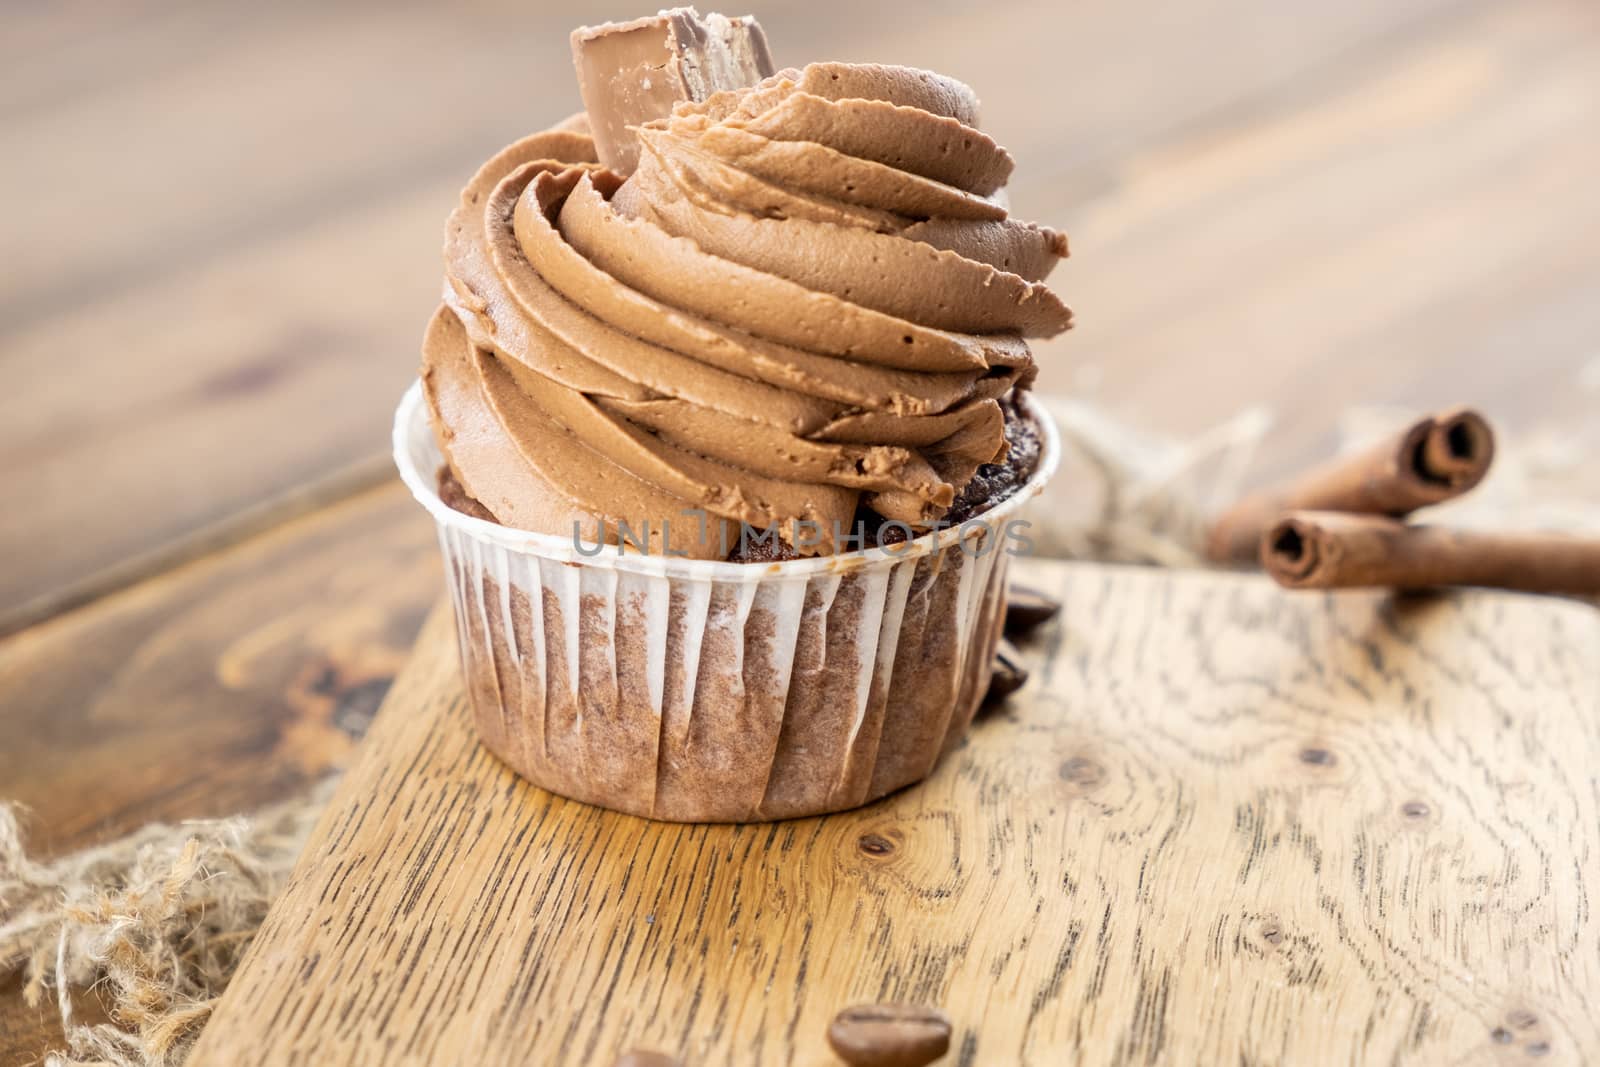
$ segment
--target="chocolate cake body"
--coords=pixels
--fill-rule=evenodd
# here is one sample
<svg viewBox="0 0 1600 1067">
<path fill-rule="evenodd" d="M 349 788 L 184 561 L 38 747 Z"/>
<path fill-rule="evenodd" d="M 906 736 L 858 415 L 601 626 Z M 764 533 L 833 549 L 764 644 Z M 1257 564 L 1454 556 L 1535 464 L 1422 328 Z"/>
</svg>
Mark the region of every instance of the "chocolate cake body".
<svg viewBox="0 0 1600 1067">
<path fill-rule="evenodd" d="M 747 822 L 813 815 L 860 806 L 925 777 L 968 727 L 987 688 L 1003 610 L 1004 566 L 984 565 L 957 550 L 898 563 L 887 580 L 905 591 L 886 608 L 897 631 L 890 656 L 880 658 L 883 579 L 861 573 L 811 580 L 797 599 L 759 593 L 749 603 L 738 587 L 718 585 L 704 605 L 684 590 L 668 592 L 665 618 L 651 616 L 651 591 L 580 594 L 574 602 L 547 588 L 531 591 L 457 561 L 450 576 L 466 605 L 465 675 L 472 714 L 485 744 L 519 774 L 562 796 L 641 816 L 672 821 Z M 665 695 L 658 708 L 647 685 L 651 655 L 659 655 Z M 972 627 L 950 625 L 968 597 L 983 606 Z M 786 615 L 796 636 L 791 646 L 777 639 Z M 550 636 L 577 632 L 575 660 L 569 643 Z M 665 624 L 666 639 L 657 646 L 652 630 Z"/>
</svg>

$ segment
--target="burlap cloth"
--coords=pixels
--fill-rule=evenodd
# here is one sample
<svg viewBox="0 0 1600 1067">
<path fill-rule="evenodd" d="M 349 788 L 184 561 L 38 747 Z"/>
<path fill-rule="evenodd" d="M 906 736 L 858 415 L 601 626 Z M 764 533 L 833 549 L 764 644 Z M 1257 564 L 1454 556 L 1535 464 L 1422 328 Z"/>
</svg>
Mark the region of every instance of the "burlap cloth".
<svg viewBox="0 0 1600 1067">
<path fill-rule="evenodd" d="M 331 782 L 293 801 L 242 817 L 147 826 L 129 836 L 43 864 L 27 857 L 16 807 L 0 803 L 0 974 L 21 970 L 29 1004 L 55 999 L 69 1047 L 47 1058 L 47 1067 L 175 1065 L 182 1062 L 283 882 L 331 791 Z M 1140 433 L 1076 401 L 1046 398 L 1063 439 L 1063 470 L 1028 511 L 1037 553 L 1043 556 L 1182 567 L 1200 566 L 1206 518 L 1238 495 L 1272 421 L 1264 411 L 1249 410 L 1191 441 L 1179 442 Z M 1447 505 L 1452 523 L 1600 531 L 1600 476 L 1585 460 L 1600 455 L 1600 425 L 1544 427 L 1538 434 L 1501 442 L 1492 475 L 1471 497 Z M 1353 448 L 1415 417 L 1415 411 L 1366 409 L 1348 414 L 1340 428 L 1344 447 Z M 106 1006 L 110 1022 L 75 1021 L 71 992 L 93 986 Z M 1576 384 L 1585 391 L 1600 390 L 1600 360 Z"/>
</svg>

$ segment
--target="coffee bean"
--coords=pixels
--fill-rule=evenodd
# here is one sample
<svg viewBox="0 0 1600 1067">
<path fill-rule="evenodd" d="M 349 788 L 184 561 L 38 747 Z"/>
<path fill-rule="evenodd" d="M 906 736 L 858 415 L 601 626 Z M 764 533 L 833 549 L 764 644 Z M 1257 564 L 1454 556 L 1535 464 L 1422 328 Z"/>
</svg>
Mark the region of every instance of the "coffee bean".
<svg viewBox="0 0 1600 1067">
<path fill-rule="evenodd" d="M 1062 606 L 1058 599 L 1038 589 L 1012 582 L 1008 587 L 1004 629 L 1008 636 L 1023 636 L 1056 615 Z"/>
<path fill-rule="evenodd" d="M 951 1030 L 950 1020 L 937 1009 L 911 1004 L 875 1004 L 847 1008 L 836 1015 L 828 1031 L 828 1043 L 842 1059 L 853 1067 L 923 1067 L 942 1057 L 949 1049 Z"/>
<path fill-rule="evenodd" d="M 1020 654 L 1008 640 L 1001 639 L 997 645 L 993 660 L 990 684 L 984 700 L 989 703 L 1001 701 L 1021 688 L 1027 681 L 1029 673 L 1021 662 Z"/>
<path fill-rule="evenodd" d="M 635 1049 L 625 1053 L 615 1061 L 613 1067 L 683 1067 L 681 1061 L 664 1053 L 650 1050 Z"/>
</svg>

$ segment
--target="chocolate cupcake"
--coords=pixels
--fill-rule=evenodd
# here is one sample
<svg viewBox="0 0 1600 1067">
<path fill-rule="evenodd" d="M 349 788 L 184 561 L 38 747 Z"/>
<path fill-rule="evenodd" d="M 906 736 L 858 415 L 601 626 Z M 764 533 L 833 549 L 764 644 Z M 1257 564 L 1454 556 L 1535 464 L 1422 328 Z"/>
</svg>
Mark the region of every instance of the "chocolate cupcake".
<svg viewBox="0 0 1600 1067">
<path fill-rule="evenodd" d="M 444 300 L 426 331 L 422 377 L 398 410 L 394 446 L 403 478 L 439 524 L 471 707 L 485 744 L 524 777 L 568 797 L 652 818 L 743 822 L 808 815 L 857 806 L 924 777 L 963 733 L 984 693 L 1003 611 L 1006 563 L 1027 542 L 1014 514 L 1054 470 L 1055 436 L 1025 393 L 1035 368 L 1025 339 L 1067 329 L 1071 314 L 1042 281 L 1067 248 L 1060 233 L 1009 218 L 1001 191 L 1013 161 L 977 127 L 977 101 L 964 84 L 908 68 L 820 63 L 688 102 L 638 130 L 637 168 L 625 177 L 603 166 L 583 116 L 507 147 L 473 177 L 447 227 Z"/>
</svg>

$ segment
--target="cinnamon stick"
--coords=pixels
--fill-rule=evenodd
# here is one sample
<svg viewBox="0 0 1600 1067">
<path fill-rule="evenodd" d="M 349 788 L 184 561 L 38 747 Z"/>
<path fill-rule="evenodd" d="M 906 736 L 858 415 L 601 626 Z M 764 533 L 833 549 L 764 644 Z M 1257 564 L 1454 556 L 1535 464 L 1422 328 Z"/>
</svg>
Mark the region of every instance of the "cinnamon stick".
<svg viewBox="0 0 1600 1067">
<path fill-rule="evenodd" d="M 1321 510 L 1397 517 L 1460 495 L 1475 487 L 1487 473 L 1494 454 L 1494 434 L 1487 420 L 1475 410 L 1460 407 L 1427 417 L 1364 451 L 1330 461 L 1286 483 L 1248 495 L 1212 523 L 1206 555 L 1216 563 L 1243 563 L 1256 559 L 1262 534 L 1283 512 L 1294 510 Z"/>
<path fill-rule="evenodd" d="M 1409 525 L 1387 517 L 1301 510 L 1284 516 L 1265 533 L 1259 548 L 1262 565 L 1281 586 L 1298 589 L 1331 589 L 1365 587 L 1416 589 L 1453 585 L 1480 586 L 1531 592 L 1600 596 L 1600 538 L 1533 532 L 1481 532 L 1426 525 Z"/>
</svg>

